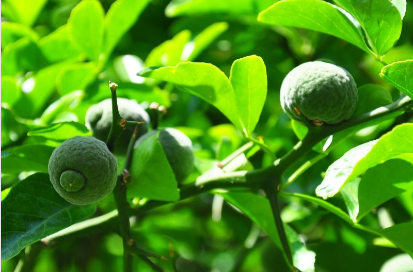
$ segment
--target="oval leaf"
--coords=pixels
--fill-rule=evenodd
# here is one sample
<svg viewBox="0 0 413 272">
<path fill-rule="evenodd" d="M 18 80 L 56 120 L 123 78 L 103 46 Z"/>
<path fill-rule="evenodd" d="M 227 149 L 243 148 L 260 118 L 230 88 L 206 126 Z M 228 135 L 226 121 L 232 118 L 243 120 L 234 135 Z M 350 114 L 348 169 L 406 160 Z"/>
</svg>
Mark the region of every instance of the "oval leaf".
<svg viewBox="0 0 413 272">
<path fill-rule="evenodd" d="M 379 57 L 384 56 L 393 46 L 400 37 L 402 26 L 402 17 L 397 7 L 389 0 L 372 0 L 368 1 L 350 0 L 335 0 L 335 2 L 352 14 L 360 23 L 365 31 L 372 51 Z"/>
<path fill-rule="evenodd" d="M 152 78 L 169 82 L 176 84 L 177 88 L 181 90 L 195 95 L 203 99 L 217 108 L 239 129 L 243 131 L 239 118 L 235 93 L 229 80 L 224 73 L 212 64 L 204 63 L 183 62 L 173 67 L 167 67 L 151 69 L 147 69 L 139 73 L 140 76 Z"/>
<path fill-rule="evenodd" d="M 177 201 L 180 197 L 176 180 L 173 172 L 157 136 L 155 137 L 149 137 L 144 140 L 134 149 L 133 158 L 133 163 L 131 168 L 132 178 L 132 182 L 128 187 L 127 193 L 129 198 L 133 198 L 137 197 L 165 201 Z"/>
<path fill-rule="evenodd" d="M 259 119 L 265 102 L 267 91 L 267 78 L 265 65 L 262 59 L 257 56 L 249 56 L 237 60 L 233 63 L 231 69 L 230 80 L 236 95 L 237 103 L 239 110 L 239 116 L 243 125 L 244 133 L 247 138 L 252 133 Z"/>
<path fill-rule="evenodd" d="M 83 0 L 72 11 L 68 23 L 69 35 L 74 43 L 83 51 L 90 60 L 94 61 L 98 61 L 102 50 L 104 30 L 104 11 L 99 1 L 95 0 Z"/>
<path fill-rule="evenodd" d="M 362 32 L 359 23 L 349 14 L 338 7 L 326 2 L 318 0 L 286 0 L 284 1 L 280 1 L 260 13 L 258 17 L 258 21 L 269 24 L 295 27 L 313 30 L 328 34 L 345 40 L 353 44 L 367 52 L 371 52 L 365 44 Z"/>
<path fill-rule="evenodd" d="M 402 61 L 393 63 L 382 68 L 380 76 L 386 80 L 398 89 L 406 94 L 413 99 L 413 60 Z"/>
<path fill-rule="evenodd" d="M 82 206 L 76 206 L 67 202 L 57 194 L 52 185 L 47 174 L 42 174 L 38 173 L 30 176 L 13 187 L 7 196 L 2 202 L 1 223 L 2 221 L 1 236 L 1 257 L 3 262 L 17 255 L 23 249 L 27 246 L 45 237 L 70 226 L 87 218 L 95 212 L 96 208 L 94 205 Z"/>
</svg>

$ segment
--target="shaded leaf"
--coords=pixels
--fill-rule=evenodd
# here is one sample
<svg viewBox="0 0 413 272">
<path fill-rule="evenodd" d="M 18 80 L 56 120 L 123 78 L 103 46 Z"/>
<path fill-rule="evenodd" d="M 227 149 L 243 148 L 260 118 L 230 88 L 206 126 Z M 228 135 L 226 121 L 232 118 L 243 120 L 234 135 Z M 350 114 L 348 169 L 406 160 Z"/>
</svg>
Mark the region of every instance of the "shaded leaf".
<svg viewBox="0 0 413 272">
<path fill-rule="evenodd" d="M 222 196 L 230 203 L 239 209 L 264 231 L 264 232 L 268 234 L 278 248 L 283 250 L 278 234 L 268 199 L 262 196 L 250 193 L 237 193 L 233 192 L 231 193 L 218 193 Z M 301 241 L 297 233 L 287 225 L 285 225 L 286 233 L 292 248 L 294 265 L 299 269 L 303 271 L 314 271 L 315 253 L 307 249 Z"/>
<path fill-rule="evenodd" d="M 396 158 L 406 153 L 413 153 L 413 143 L 409 135 L 413 135 L 413 124 L 406 123 L 398 126 L 388 133 L 384 135 L 378 140 L 369 142 L 361 145 L 350 150 L 341 158 L 332 164 L 327 170 L 326 175 L 322 183 L 317 187 L 316 192 L 317 195 L 324 198 L 328 198 L 333 196 L 348 182 L 356 178 L 367 171 L 368 169 L 393 158 Z"/>
<path fill-rule="evenodd" d="M 156 132 L 156 136 L 148 137 L 144 140 L 134 149 L 133 162 L 131 169 L 131 173 L 132 181 L 127 190 L 128 197 L 133 198 L 137 197 L 165 201 L 177 201 L 180 197 L 176 179 L 158 137 L 160 132 Z"/>
<path fill-rule="evenodd" d="M 13 43 L 21 38 L 26 37 L 30 38 L 33 41 L 37 41 L 39 37 L 38 34 L 29 27 L 21 24 L 6 21 L 1 23 L 1 47 L 3 48 L 9 44 Z"/>
<path fill-rule="evenodd" d="M 230 80 L 236 95 L 237 103 L 239 111 L 239 116 L 243 125 L 244 133 L 247 137 L 253 132 L 261 114 L 265 102 L 267 91 L 267 78 L 265 65 L 262 59 L 257 56 L 250 56 L 239 59 L 234 62 L 231 68 Z"/>
<path fill-rule="evenodd" d="M 283 1 L 280 1 L 260 13 L 258 17 L 258 21 L 269 24 L 303 28 L 321 32 L 327 34 L 334 36 L 347 41 L 369 53 L 370 52 L 365 43 L 359 23 L 349 14 L 347 12 L 336 6 L 326 2 L 318 0 L 287 0 Z"/>
<path fill-rule="evenodd" d="M 387 105 L 393 102 L 390 92 L 385 89 L 379 85 L 371 84 L 367 84 L 358 88 L 358 97 L 359 97 L 356 109 L 352 117 L 353 118 L 375 109 L 379 107 Z"/>
<path fill-rule="evenodd" d="M 1 101 L 2 103 L 6 103 L 10 106 L 12 107 L 19 99 L 22 94 L 22 93 L 17 83 L 15 78 L 11 76 L 2 76 L 1 79 L 1 88 L 2 92 L 1 97 Z"/>
<path fill-rule="evenodd" d="M 23 171 L 33 171 L 47 173 L 48 171 L 48 165 L 49 159 L 54 149 L 55 148 L 45 145 L 24 145 L 14 149 L 11 153 L 1 157 L 1 162 L 2 166 L 1 171 L 2 173 L 17 174 Z"/>
<path fill-rule="evenodd" d="M 360 23 L 366 34 L 370 46 L 377 56 L 380 57 L 384 56 L 393 46 L 400 37 L 402 26 L 402 17 L 398 8 L 389 0 L 372 0 L 368 1 L 348 0 L 333 0 L 338 4 L 352 14 Z"/>
<path fill-rule="evenodd" d="M 48 106 L 49 107 L 45 110 L 40 118 L 40 122 L 43 124 L 48 124 L 54 120 L 58 114 L 65 110 L 69 109 L 78 105 L 83 98 L 85 94 L 83 91 L 74 91 L 60 98 Z"/>
<path fill-rule="evenodd" d="M 409 190 L 413 190 L 413 153 L 405 154 L 399 158 L 389 160 L 366 171 L 361 180 L 358 191 L 359 209 L 359 213 L 357 219 L 359 221 L 368 213 L 383 203 Z"/>
<path fill-rule="evenodd" d="M 7 260 L 17 255 L 23 249 L 27 246 L 47 236 L 70 226 L 87 218 L 93 214 L 96 208 L 94 205 L 82 206 L 76 206 L 67 202 L 57 194 L 52 185 L 47 174 L 42 174 L 38 173 L 30 176 L 13 187 L 7 196 L 2 202 L 2 208 L 1 219 L 2 223 L 1 234 L 1 253 L 2 261 Z"/>
<path fill-rule="evenodd" d="M 69 19 L 68 20 L 68 27 L 69 35 L 75 45 L 79 47 L 86 55 L 90 60 L 98 62 L 102 50 L 104 30 L 104 11 L 99 1 L 95 0 L 83 0 L 72 11 Z"/>
<path fill-rule="evenodd" d="M 404 223 L 398 224 L 388 228 L 379 230 L 373 229 L 372 230 L 377 233 L 381 234 L 393 243 L 398 247 L 407 253 L 413 258 L 413 222 L 408 222 L 410 223 Z"/>
<path fill-rule="evenodd" d="M 395 62 L 386 66 L 382 68 L 380 76 L 386 80 L 398 89 L 406 94 L 411 98 L 413 98 L 413 60 L 407 60 L 405 61 Z"/>
</svg>

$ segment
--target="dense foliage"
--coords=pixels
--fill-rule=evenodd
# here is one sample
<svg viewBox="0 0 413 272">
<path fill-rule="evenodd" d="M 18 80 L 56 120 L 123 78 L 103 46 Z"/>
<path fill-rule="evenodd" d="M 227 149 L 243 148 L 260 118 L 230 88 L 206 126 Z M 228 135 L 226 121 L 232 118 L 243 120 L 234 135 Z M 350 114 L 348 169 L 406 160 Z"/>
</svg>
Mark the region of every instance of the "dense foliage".
<svg viewBox="0 0 413 272">
<path fill-rule="evenodd" d="M 2 271 L 212 271 L 221 272 L 238 271 L 403 272 L 413 270 L 413 123 L 413 6 L 404 0 L 336 0 L 327 2 L 318 0 L 116 0 L 45 0 L 31 1 L 3 0 L 2 4 L 1 43 L 1 123 L 2 171 L 1 235 Z M 191 139 L 194 152 L 194 168 L 184 182 L 178 182 L 157 134 L 136 147 L 122 140 L 122 145 L 129 151 L 115 153 L 118 163 L 118 176 L 114 192 L 97 204 L 73 206 L 56 193 L 50 180 L 48 166 L 52 151 L 66 140 L 78 136 L 93 136 L 85 123 L 86 112 L 91 106 L 111 97 L 114 102 L 117 97 L 136 100 L 151 116 L 149 130 L 168 127 L 178 129 Z M 344 68 L 353 76 L 358 88 L 358 104 L 351 119 L 333 125 L 291 120 L 281 107 L 280 90 L 284 78 L 293 69 L 303 63 L 316 60 L 333 63 Z M 106 142 L 110 150 L 116 149 L 116 139 L 123 130 L 120 125 L 114 125 Z M 121 120 L 114 104 L 113 125 Z M 137 119 L 121 125 L 135 127 Z"/>
</svg>

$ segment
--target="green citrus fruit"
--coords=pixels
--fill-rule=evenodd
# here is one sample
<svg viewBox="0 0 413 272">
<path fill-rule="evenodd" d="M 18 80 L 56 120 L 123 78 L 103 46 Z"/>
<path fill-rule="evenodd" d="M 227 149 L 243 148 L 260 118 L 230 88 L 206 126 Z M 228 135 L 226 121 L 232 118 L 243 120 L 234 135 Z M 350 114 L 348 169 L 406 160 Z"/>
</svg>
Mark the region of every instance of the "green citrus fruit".
<svg viewBox="0 0 413 272">
<path fill-rule="evenodd" d="M 309 120 L 314 124 L 321 125 L 324 123 L 331 124 L 336 124 L 351 118 L 356 108 L 358 100 L 358 92 L 356 84 L 351 74 L 341 67 L 333 64 L 319 61 L 315 61 L 302 64 L 290 71 L 283 81 L 281 88 L 281 104 L 284 111 L 292 118 L 299 121 L 303 121 L 303 117 Z"/>
<path fill-rule="evenodd" d="M 165 128 L 160 130 L 154 130 L 146 134 L 137 141 L 135 145 L 135 148 L 140 144 L 147 139 L 151 137 L 157 137 L 162 146 L 168 161 L 174 173 L 177 182 L 181 183 L 192 173 L 194 165 L 194 157 L 192 143 L 191 141 L 185 134 L 178 130 L 173 128 Z"/>
<path fill-rule="evenodd" d="M 112 106 L 111 99 L 105 99 L 99 103 L 91 106 L 86 113 L 86 126 L 93 132 L 93 136 L 103 141 L 106 141 L 109 134 L 112 123 Z M 137 137 L 139 137 L 147 132 L 150 121 L 149 116 L 142 106 L 138 104 L 135 100 L 131 100 L 123 98 L 118 98 L 117 100 L 120 116 L 128 121 L 133 121 L 146 122 L 138 126 L 138 132 Z M 134 130 L 134 126 L 127 126 L 125 132 L 124 130 L 116 143 L 115 151 L 121 153 L 126 151 L 130 140 Z"/>
<path fill-rule="evenodd" d="M 101 200 L 111 193 L 116 184 L 117 176 L 117 162 L 116 158 L 108 149 L 105 143 L 93 137 L 83 137 L 77 136 L 67 140 L 54 150 L 49 160 L 48 168 L 51 181 L 57 193 L 70 203 L 77 205 L 93 204 Z"/>
</svg>

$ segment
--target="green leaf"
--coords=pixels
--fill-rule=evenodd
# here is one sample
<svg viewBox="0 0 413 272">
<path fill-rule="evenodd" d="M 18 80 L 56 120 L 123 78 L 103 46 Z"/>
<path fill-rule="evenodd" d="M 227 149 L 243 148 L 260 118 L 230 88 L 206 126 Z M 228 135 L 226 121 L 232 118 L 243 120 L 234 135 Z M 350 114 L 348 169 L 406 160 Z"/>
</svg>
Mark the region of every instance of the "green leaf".
<svg viewBox="0 0 413 272">
<path fill-rule="evenodd" d="M 136 22 L 139 16 L 148 4 L 151 1 L 147 0 L 142 0 L 138 1 L 134 0 L 116 0 L 111 6 L 106 15 L 104 19 L 104 31 L 105 35 L 104 38 L 103 51 L 107 59 L 122 37 Z"/>
<path fill-rule="evenodd" d="M 1 67 L 2 69 L 2 76 L 8 75 L 15 76 L 19 73 L 25 73 L 26 70 L 31 71 L 37 71 L 48 65 L 48 61 L 46 59 L 43 55 L 37 44 L 28 37 L 24 37 L 13 43 L 9 45 L 3 50 L 2 55 Z"/>
<path fill-rule="evenodd" d="M 222 1 L 218 0 L 202 0 L 182 1 L 178 1 L 174 0 L 167 7 L 165 12 L 168 17 L 172 17 L 186 15 L 202 13 L 215 13 L 222 12 L 234 14 L 249 14 L 255 11 L 254 6 L 254 1 L 250 0 L 245 1 L 231 0 Z"/>
<path fill-rule="evenodd" d="M 198 63 L 184 62 L 172 67 L 168 67 L 149 69 L 143 71 L 139 73 L 140 76 L 152 78 L 169 82 L 176 84 L 176 87 L 182 91 L 188 92 L 197 96 L 203 99 L 220 110 L 237 128 L 243 131 L 239 118 L 235 93 L 229 80 L 224 73 L 212 64 L 204 63 Z"/>
<path fill-rule="evenodd" d="M 11 108 L 17 102 L 22 94 L 22 93 L 17 83 L 15 78 L 11 76 L 2 76 L 1 79 L 1 88 L 2 92 L 1 99 L 1 103 L 4 103 L 8 104 Z"/>
<path fill-rule="evenodd" d="M 15 148 L 11 153 L 1 157 L 1 162 L 2 166 L 1 171 L 2 173 L 11 174 L 17 174 L 23 171 L 32 171 L 39 172 L 48 173 L 48 165 L 49 159 L 54 149 L 54 147 L 43 145 L 25 145 Z"/>
<path fill-rule="evenodd" d="M 48 124 L 52 122 L 58 115 L 61 112 L 66 110 L 77 106 L 86 94 L 82 91 L 74 91 L 60 98 L 56 101 L 49 105 L 47 109 L 45 110 L 40 118 L 40 123 L 43 124 Z"/>
<path fill-rule="evenodd" d="M 413 222 L 407 222 L 409 223 L 404 223 L 398 224 L 388 228 L 379 230 L 373 229 L 372 230 L 377 233 L 381 234 L 393 243 L 398 247 L 407 253 L 413 258 Z"/>
<path fill-rule="evenodd" d="M 19 138 L 24 136 L 27 132 L 28 128 L 23 124 L 18 121 L 11 110 L 7 107 L 7 104 L 2 104 L 1 109 L 1 143 L 2 147 L 6 145 L 19 139 Z"/>
<path fill-rule="evenodd" d="M 170 40 L 165 41 L 160 45 L 154 48 L 149 54 L 145 61 L 145 66 L 149 67 L 156 66 L 169 66 L 178 64 L 181 60 L 182 55 L 186 44 L 189 42 L 191 35 L 190 31 L 184 30 L 177 34 Z"/>
<path fill-rule="evenodd" d="M 347 152 L 343 157 L 333 163 L 327 170 L 326 175 L 322 183 L 317 187 L 316 192 L 317 195 L 324 198 L 328 198 L 334 196 L 346 183 L 355 179 L 360 175 L 365 173 L 368 169 L 393 158 L 396 158 L 406 153 L 413 153 L 413 144 L 409 136 L 413 134 L 413 124 L 406 123 L 398 126 L 388 133 L 384 135 L 378 140 L 369 142 L 356 147 Z"/>
<path fill-rule="evenodd" d="M 43 108 L 47 103 L 51 96 L 54 92 L 56 87 L 56 83 L 55 82 L 58 74 L 62 68 L 66 66 L 70 62 L 61 62 L 49 66 L 39 71 L 32 77 L 28 79 L 25 83 L 30 83 L 31 87 L 27 87 L 27 92 L 26 99 L 25 103 L 17 103 L 15 107 L 16 110 L 21 117 L 28 118 L 34 118 L 38 116 L 41 112 Z"/>
<path fill-rule="evenodd" d="M 68 23 L 68 27 L 69 35 L 73 42 L 75 44 L 83 51 L 90 60 L 97 62 L 102 51 L 104 31 L 104 11 L 99 1 L 95 0 L 82 0 L 72 11 Z"/>
<path fill-rule="evenodd" d="M 237 105 L 239 110 L 239 116 L 244 128 L 244 134 L 248 137 L 250 136 L 259 120 L 265 102 L 267 91 L 267 78 L 265 65 L 262 59 L 257 56 L 249 56 L 237 60 L 232 64 L 230 78 L 231 83 L 235 92 Z"/>
<path fill-rule="evenodd" d="M 349 14 L 347 12 L 336 6 L 326 2 L 318 0 L 287 0 L 283 1 L 280 1 L 260 13 L 258 17 L 258 21 L 269 24 L 303 28 L 321 32 L 334 36 L 347 41 L 369 53 L 371 53 L 364 41 L 363 35 L 358 22 Z"/>
<path fill-rule="evenodd" d="M 69 58 L 75 58 L 80 56 L 81 52 L 72 42 L 69 37 L 68 29 L 67 25 L 63 25 L 57 29 L 53 32 L 46 36 L 41 38 L 38 42 L 39 47 L 46 58 L 51 62 L 55 62 L 63 60 Z"/>
<path fill-rule="evenodd" d="M 412 78 L 413 70 L 413 60 L 407 60 L 405 61 L 395 62 L 386 66 L 382 68 L 380 76 L 386 80 L 394 86 L 401 91 L 405 93 L 411 98 L 413 98 L 413 76 Z"/>
<path fill-rule="evenodd" d="M 158 137 L 160 132 L 157 132 L 156 137 L 149 137 L 142 141 L 134 150 L 133 159 L 133 163 L 131 168 L 132 182 L 128 187 L 127 193 L 130 198 L 138 197 L 164 201 L 177 201 L 180 197 L 176 179 Z"/>
<path fill-rule="evenodd" d="M 356 109 L 352 117 L 353 118 L 375 109 L 392 103 L 392 98 L 390 92 L 385 89 L 379 85 L 371 84 L 367 84 L 358 88 L 358 97 L 359 97 Z"/>
<path fill-rule="evenodd" d="M 413 153 L 405 154 L 399 158 L 389 160 L 366 171 L 361 180 L 358 191 L 359 207 L 358 221 L 362 219 L 365 215 L 383 203 L 409 190 L 413 190 Z"/>
<path fill-rule="evenodd" d="M 82 90 L 84 91 L 87 86 L 95 80 L 96 74 L 96 66 L 94 62 L 89 62 L 85 63 L 77 63 L 64 67 L 59 73 L 57 77 L 56 82 L 58 90 L 61 95 L 65 95 L 73 91 L 78 90 Z"/>
<path fill-rule="evenodd" d="M 195 60 L 198 55 L 204 50 L 221 34 L 228 29 L 228 23 L 224 22 L 218 22 L 220 23 L 215 23 L 211 25 L 206 28 L 194 38 L 194 40 L 190 42 L 189 47 L 185 47 L 182 58 L 183 61 L 191 61 Z M 192 49 L 190 50 L 186 48 Z"/>
<path fill-rule="evenodd" d="M 57 141 L 64 141 L 70 138 L 77 136 L 91 136 L 91 132 L 82 124 L 74 122 L 63 122 L 57 123 L 52 124 L 42 127 L 34 129 L 28 132 L 28 136 L 38 136 Z"/>
<path fill-rule="evenodd" d="M 2 22 L 1 25 L 1 47 L 3 48 L 12 43 L 15 42 L 21 38 L 26 37 L 27 37 L 33 41 L 37 41 L 39 38 L 38 34 L 33 30 L 29 27 L 21 24 L 10 22 Z"/>
<path fill-rule="evenodd" d="M 402 17 L 397 7 L 389 0 L 372 0 L 368 1 L 348 0 L 333 0 L 338 4 L 352 14 L 360 23 L 366 34 L 370 46 L 377 57 L 383 57 L 393 46 L 400 37 L 402 26 Z"/>
<path fill-rule="evenodd" d="M 28 26 L 32 26 L 36 20 L 38 16 L 47 2 L 47 0 L 33 0 L 29 1 L 23 0 L 7 0 L 7 2 L 10 6 L 13 11 L 13 13 L 12 11 L 14 21 L 16 21 L 20 23 Z"/>
<path fill-rule="evenodd" d="M 72 225 L 85 219 L 92 215 L 96 209 L 95 205 L 81 206 L 75 206 L 67 202 L 57 194 L 52 185 L 47 174 L 38 173 L 30 176 L 13 187 L 7 196 L 2 202 L 1 223 L 2 221 L 1 236 L 1 253 L 2 261 L 7 260 L 17 255 L 23 249 L 27 246 L 45 237 Z"/>
<path fill-rule="evenodd" d="M 231 193 L 218 193 L 222 196 L 230 203 L 242 211 L 247 216 L 270 237 L 279 249 L 283 250 L 281 244 L 272 214 L 270 204 L 267 198 L 251 193 L 237 193 L 233 192 Z M 292 248 L 294 265 L 299 269 L 303 271 L 313 271 L 314 268 L 315 256 L 314 252 L 310 251 L 305 247 L 297 234 L 287 225 L 285 225 L 286 233 Z"/>
</svg>

